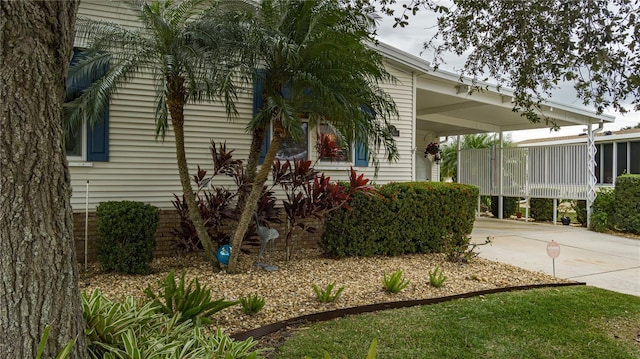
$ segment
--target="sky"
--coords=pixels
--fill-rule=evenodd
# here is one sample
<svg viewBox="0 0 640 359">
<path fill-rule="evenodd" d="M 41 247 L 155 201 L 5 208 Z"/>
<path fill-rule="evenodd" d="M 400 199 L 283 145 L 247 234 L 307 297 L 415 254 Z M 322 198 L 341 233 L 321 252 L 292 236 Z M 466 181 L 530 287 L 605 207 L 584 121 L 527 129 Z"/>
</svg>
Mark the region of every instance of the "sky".
<svg viewBox="0 0 640 359">
<path fill-rule="evenodd" d="M 436 32 L 435 15 L 425 10 L 417 11 L 416 17 L 410 17 L 408 26 L 404 28 L 399 27 L 393 28 L 393 17 L 382 16 L 381 22 L 378 28 L 378 39 L 383 42 L 430 62 L 433 57 L 428 53 L 421 53 L 423 49 L 423 43 L 431 38 Z M 516 142 L 533 138 L 546 138 L 581 134 L 586 126 L 569 126 L 560 129 L 560 131 L 551 131 L 547 129 L 543 129 L 509 132 L 512 140 Z M 630 112 L 624 115 L 613 112 L 604 112 L 617 118 L 613 124 L 605 124 L 603 129 L 613 131 L 628 126 L 634 126 L 640 123 L 640 112 Z M 556 92 L 552 100 L 575 107 L 583 107 L 582 101 L 576 97 L 572 88 L 565 88 Z M 452 55 L 445 59 L 447 63 L 440 66 L 441 69 L 456 72 L 464 64 L 464 59 Z M 402 3 L 408 3 L 409 1 L 398 0 L 396 15 L 402 12 L 400 7 Z"/>
</svg>

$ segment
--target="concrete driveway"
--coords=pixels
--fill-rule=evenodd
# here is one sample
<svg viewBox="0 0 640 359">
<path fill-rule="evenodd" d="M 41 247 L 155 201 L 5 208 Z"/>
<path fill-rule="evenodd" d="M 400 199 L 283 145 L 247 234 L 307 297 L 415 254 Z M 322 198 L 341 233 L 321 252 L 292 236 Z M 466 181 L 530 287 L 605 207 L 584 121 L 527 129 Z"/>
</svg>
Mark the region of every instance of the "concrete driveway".
<svg viewBox="0 0 640 359">
<path fill-rule="evenodd" d="M 472 242 L 484 242 L 487 236 L 493 236 L 493 244 L 479 247 L 480 257 L 510 264 L 530 270 L 553 274 L 553 263 L 546 250 L 548 244 L 552 239 L 560 245 L 560 253 L 555 262 L 555 273 L 557 277 L 581 281 L 593 286 L 619 292 L 640 296 L 640 240 L 630 239 L 589 231 L 584 228 L 578 227 L 485 218 L 477 218 L 472 233 Z"/>
</svg>

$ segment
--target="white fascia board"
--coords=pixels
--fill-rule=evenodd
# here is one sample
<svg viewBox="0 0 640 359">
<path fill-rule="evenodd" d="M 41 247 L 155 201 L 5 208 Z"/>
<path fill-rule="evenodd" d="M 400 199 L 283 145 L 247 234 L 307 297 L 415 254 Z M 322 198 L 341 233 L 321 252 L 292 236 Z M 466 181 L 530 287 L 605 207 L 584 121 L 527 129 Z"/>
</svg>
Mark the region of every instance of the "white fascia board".
<svg viewBox="0 0 640 359">
<path fill-rule="evenodd" d="M 525 147 L 559 145 L 571 144 L 587 142 L 587 136 L 586 135 L 575 138 L 557 140 L 550 139 L 547 141 L 543 141 L 531 143 L 516 144 L 517 147 Z M 621 141 L 633 141 L 635 140 L 640 141 L 640 133 L 630 133 L 626 134 L 622 134 L 600 135 L 594 137 L 594 142 L 597 143 L 620 142 Z"/>
<path fill-rule="evenodd" d="M 472 78 L 462 77 L 459 74 L 439 69 L 435 71 L 429 62 L 392 46 L 382 42 L 369 45 L 376 49 L 384 56 L 388 59 L 407 67 L 418 74 L 419 78 L 425 78 L 429 82 L 435 78 L 439 79 L 446 82 L 448 86 L 453 87 L 465 84 L 470 86 L 473 82 Z M 580 124 L 604 122 L 615 122 L 615 116 L 603 114 L 597 114 L 593 111 L 583 107 L 575 107 L 551 100 L 546 100 L 543 105 L 543 114 L 546 116 Z M 514 91 L 506 88 L 499 88 L 494 84 L 481 81 L 476 81 L 475 85 L 485 88 L 485 94 L 487 93 L 499 96 L 513 97 Z M 564 112 L 564 118 L 551 112 L 560 111 Z M 476 92 L 473 96 L 472 100 L 477 100 L 477 95 L 482 92 Z M 497 101 L 483 102 L 498 105 Z M 469 96 L 458 96 L 465 98 Z M 501 97 L 499 102 L 503 102 Z M 545 105 L 549 108 L 544 109 Z"/>
</svg>

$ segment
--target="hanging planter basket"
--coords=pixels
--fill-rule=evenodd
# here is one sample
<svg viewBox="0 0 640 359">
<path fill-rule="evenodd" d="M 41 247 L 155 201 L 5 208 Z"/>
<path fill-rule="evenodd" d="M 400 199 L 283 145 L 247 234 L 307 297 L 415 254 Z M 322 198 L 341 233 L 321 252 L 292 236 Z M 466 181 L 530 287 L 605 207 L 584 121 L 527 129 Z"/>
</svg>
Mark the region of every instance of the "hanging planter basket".
<svg viewBox="0 0 640 359">
<path fill-rule="evenodd" d="M 440 151 L 439 143 L 435 142 L 430 142 L 426 147 L 424 151 L 424 157 L 429 159 L 433 161 L 437 164 L 439 164 L 441 157 L 441 149 Z"/>
</svg>

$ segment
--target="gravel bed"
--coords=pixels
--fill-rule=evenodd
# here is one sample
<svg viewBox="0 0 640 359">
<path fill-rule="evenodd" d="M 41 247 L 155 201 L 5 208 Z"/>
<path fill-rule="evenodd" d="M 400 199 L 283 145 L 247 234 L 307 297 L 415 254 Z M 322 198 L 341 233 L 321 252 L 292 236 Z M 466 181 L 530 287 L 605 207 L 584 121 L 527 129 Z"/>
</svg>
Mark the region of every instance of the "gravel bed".
<svg viewBox="0 0 640 359">
<path fill-rule="evenodd" d="M 263 262 L 279 266 L 279 271 L 269 272 L 253 267 L 256 255 L 240 255 L 240 267 L 243 273 L 231 275 L 223 272 L 214 272 L 202 256 L 194 255 L 156 259 L 153 264 L 154 273 L 149 275 L 123 275 L 111 273 L 100 273 L 95 263 L 89 269 L 80 271 L 80 289 L 88 291 L 98 289 L 114 300 L 128 295 L 144 299 L 143 291 L 148 285 L 157 290 L 158 284 L 171 270 L 176 270 L 177 278 L 182 270 L 186 271 L 187 281 L 197 277 L 200 283 L 212 288 L 212 297 L 216 299 L 223 297 L 231 301 L 255 293 L 264 298 L 266 303 L 262 311 L 253 316 L 244 314 L 239 305 L 223 310 L 214 316 L 215 324 L 228 334 L 241 332 L 279 321 L 311 313 L 375 303 L 438 297 L 494 288 L 523 285 L 568 282 L 542 273 L 529 271 L 509 265 L 478 258 L 467 264 L 449 263 L 442 254 L 426 254 L 391 257 L 347 258 L 338 260 L 323 258 L 318 251 L 303 250 L 297 252 L 287 264 L 279 253 L 268 254 Z M 405 277 L 411 281 L 410 285 L 398 294 L 386 293 L 382 285 L 383 272 L 390 273 L 397 270 L 403 270 Z M 335 303 L 318 303 L 312 287 L 313 283 L 322 288 L 335 281 L 337 288 L 346 287 L 341 296 Z M 429 273 L 437 267 L 442 268 L 447 279 L 442 287 L 436 288 L 429 285 Z"/>
</svg>

